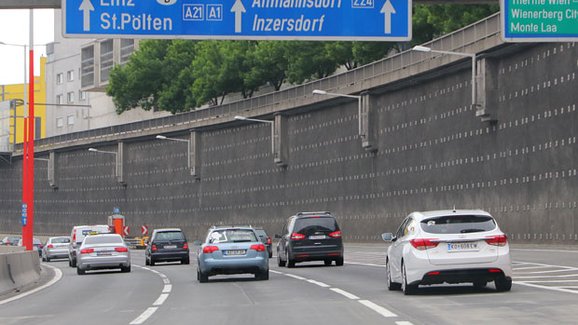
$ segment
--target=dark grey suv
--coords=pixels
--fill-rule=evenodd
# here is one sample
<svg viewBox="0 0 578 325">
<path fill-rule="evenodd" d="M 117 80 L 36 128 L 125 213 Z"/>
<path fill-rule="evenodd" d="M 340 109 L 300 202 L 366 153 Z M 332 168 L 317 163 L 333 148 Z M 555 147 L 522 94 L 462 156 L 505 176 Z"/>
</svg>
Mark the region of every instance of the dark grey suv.
<svg viewBox="0 0 578 325">
<path fill-rule="evenodd" d="M 190 264 L 189 249 L 187 240 L 181 229 L 175 228 L 167 228 L 165 229 L 155 229 L 152 234 L 145 251 L 145 264 L 153 266 L 158 262 L 165 261 L 179 261 L 183 264 Z"/>
<path fill-rule="evenodd" d="M 334 260 L 337 266 L 342 266 L 344 261 L 343 252 L 342 234 L 337 222 L 330 212 L 301 212 L 289 218 L 283 228 L 283 233 L 275 237 L 280 239 L 277 245 L 277 257 L 279 266 L 295 267 L 295 263 L 309 261 L 324 261 L 325 265 L 330 265 Z"/>
</svg>

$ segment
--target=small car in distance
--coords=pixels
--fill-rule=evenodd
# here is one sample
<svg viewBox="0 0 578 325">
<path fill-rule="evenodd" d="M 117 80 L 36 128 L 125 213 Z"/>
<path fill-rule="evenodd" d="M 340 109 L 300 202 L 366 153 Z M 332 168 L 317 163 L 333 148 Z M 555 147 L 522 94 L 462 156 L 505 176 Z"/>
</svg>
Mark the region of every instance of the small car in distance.
<svg viewBox="0 0 578 325">
<path fill-rule="evenodd" d="M 159 229 L 155 229 L 152 234 L 149 241 L 146 246 L 145 255 L 145 264 L 153 266 L 158 262 L 164 262 L 179 261 L 183 264 L 190 264 L 190 252 L 188 243 L 185 235 L 181 229 L 177 228 L 163 228 Z"/>
<path fill-rule="evenodd" d="M 41 242 L 38 238 L 33 238 L 33 244 L 34 250 L 36 250 L 38 252 L 39 256 L 42 256 L 42 252 L 43 246 Z M 20 238 L 16 246 L 24 246 L 22 238 L 21 240 Z"/>
<path fill-rule="evenodd" d="M 334 216 L 330 212 L 324 211 L 322 212 L 300 212 L 289 218 L 284 226 L 282 235 L 275 235 L 280 239 L 277 245 L 277 254 L 278 266 L 282 267 L 286 265 L 290 268 L 294 267 L 296 263 L 310 261 L 324 261 L 325 265 L 330 266 L 333 260 L 338 267 L 344 265 L 344 252 L 342 238 L 342 233 Z"/>
<path fill-rule="evenodd" d="M 269 260 L 268 253 L 265 246 L 260 240 L 254 229 L 250 227 L 224 226 L 211 227 L 204 242 L 200 247 L 197 256 L 197 280 L 202 283 L 207 282 L 209 277 L 214 275 L 225 274 L 225 275 L 250 273 L 254 275 L 257 280 L 269 280 Z"/>
<path fill-rule="evenodd" d="M 70 237 L 66 236 L 62 236 L 58 237 L 50 237 L 46 242 L 42 250 L 42 261 L 49 262 L 53 259 L 68 258 L 68 247 L 70 243 Z"/>
<path fill-rule="evenodd" d="M 437 211 L 414 212 L 405 218 L 395 234 L 383 233 L 381 238 L 392 243 L 387 249 L 386 264 L 386 272 L 387 286 L 389 290 L 402 290 L 406 295 L 415 293 L 419 285 L 470 283 L 477 288 L 483 288 L 493 280 L 497 291 L 510 291 L 512 284 L 512 267 L 507 237 L 499 228 L 494 218 L 487 212 L 480 210 L 441 210 Z"/>
<path fill-rule="evenodd" d="M 85 237 L 79 249 L 79 253 L 77 257 L 77 275 L 84 275 L 87 270 L 110 269 L 120 268 L 121 272 L 130 272 L 131 268 L 130 251 L 128 247 L 121 236 L 117 234 L 100 234 L 96 235 L 90 235 Z"/>
<path fill-rule="evenodd" d="M 272 256 L 272 242 L 271 238 L 262 227 L 255 227 L 254 229 L 261 241 L 266 247 L 268 254 L 269 258 L 273 257 Z"/>
<path fill-rule="evenodd" d="M 0 245 L 11 246 L 17 246 L 19 241 L 22 238 L 19 236 L 6 236 L 0 241 Z"/>
</svg>

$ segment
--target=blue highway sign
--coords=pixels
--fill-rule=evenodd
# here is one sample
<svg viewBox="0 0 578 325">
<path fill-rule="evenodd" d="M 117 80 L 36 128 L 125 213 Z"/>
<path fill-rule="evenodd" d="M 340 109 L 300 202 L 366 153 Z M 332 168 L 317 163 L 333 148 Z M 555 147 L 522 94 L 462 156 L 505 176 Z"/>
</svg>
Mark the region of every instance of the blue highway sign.
<svg viewBox="0 0 578 325">
<path fill-rule="evenodd" d="M 411 41 L 412 0 L 199 0 L 63 0 L 63 24 L 64 36 L 79 38 L 174 38 L 203 39 L 304 40 Z"/>
</svg>

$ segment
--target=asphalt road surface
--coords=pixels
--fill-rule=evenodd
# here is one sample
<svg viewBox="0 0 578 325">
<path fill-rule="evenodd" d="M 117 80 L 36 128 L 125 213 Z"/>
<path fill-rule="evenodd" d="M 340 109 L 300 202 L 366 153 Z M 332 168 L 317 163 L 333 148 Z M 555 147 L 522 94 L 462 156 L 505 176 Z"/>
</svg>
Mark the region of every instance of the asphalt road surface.
<svg viewBox="0 0 578 325">
<path fill-rule="evenodd" d="M 345 267 L 323 266 L 322 262 L 303 263 L 292 269 L 276 267 L 276 258 L 271 259 L 270 281 L 256 281 L 252 275 L 210 277 L 210 283 L 199 284 L 196 280 L 196 260 L 193 253 L 190 266 L 176 263 L 159 264 L 153 267 L 145 267 L 143 251 L 133 250 L 133 266 L 131 274 L 114 271 L 95 271 L 81 277 L 64 260 L 45 263 L 60 270 L 63 278 L 48 287 L 13 301 L 0 300 L 0 325 L 46 324 L 105 325 L 122 324 L 267 324 L 394 324 L 398 325 L 423 324 L 568 324 L 578 323 L 578 250 L 532 248 L 528 247 L 512 248 L 514 264 L 514 284 L 511 292 L 496 293 L 492 283 L 482 290 L 476 290 L 470 285 L 462 285 L 422 287 L 417 295 L 405 296 L 399 291 L 387 291 L 385 284 L 384 258 L 386 245 L 376 244 L 346 244 Z"/>
</svg>

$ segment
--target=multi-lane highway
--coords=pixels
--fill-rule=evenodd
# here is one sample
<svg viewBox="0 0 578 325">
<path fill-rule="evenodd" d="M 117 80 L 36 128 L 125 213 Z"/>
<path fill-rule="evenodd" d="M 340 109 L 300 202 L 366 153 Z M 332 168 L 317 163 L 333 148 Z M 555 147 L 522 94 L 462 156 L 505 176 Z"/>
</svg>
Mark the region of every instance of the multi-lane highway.
<svg viewBox="0 0 578 325">
<path fill-rule="evenodd" d="M 405 296 L 400 292 L 390 292 L 385 288 L 384 265 L 385 245 L 373 244 L 346 244 L 346 264 L 342 267 L 326 267 L 319 263 L 305 263 L 291 269 L 277 267 L 275 258 L 271 260 L 271 272 L 269 281 L 257 281 L 251 276 L 221 276 L 212 278 L 209 283 L 201 284 L 196 281 L 195 258 L 191 259 L 191 265 L 163 264 L 145 268 L 143 251 L 133 251 L 133 271 L 129 273 L 102 271 L 80 276 L 64 260 L 48 263 L 62 272 L 62 278 L 50 286 L 20 299 L 4 303 L 0 299 L 0 325 L 43 324 L 248 324 L 399 324 L 564 324 L 575 323 L 578 310 L 578 250 L 517 247 L 512 249 L 514 264 L 514 285 L 511 292 L 496 293 L 491 283 L 485 290 L 475 290 L 470 285 L 425 287 L 415 296 Z"/>
</svg>

